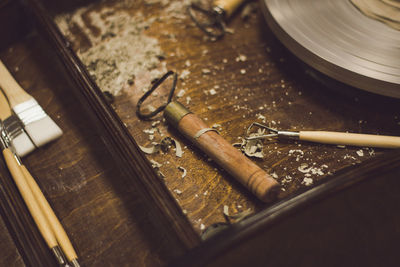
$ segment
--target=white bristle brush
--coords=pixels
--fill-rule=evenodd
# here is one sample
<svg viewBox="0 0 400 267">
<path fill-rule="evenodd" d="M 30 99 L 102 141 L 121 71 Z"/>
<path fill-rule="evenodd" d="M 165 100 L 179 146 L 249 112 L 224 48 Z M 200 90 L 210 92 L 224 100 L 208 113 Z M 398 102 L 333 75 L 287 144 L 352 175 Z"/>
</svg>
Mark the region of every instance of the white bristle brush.
<svg viewBox="0 0 400 267">
<path fill-rule="evenodd" d="M 23 124 L 26 131 L 36 147 L 39 147 L 61 136 L 63 131 L 58 126 L 45 112 L 42 108 L 32 96 L 25 92 L 23 88 L 19 85 L 1 61 L 0 62 L 0 86 L 7 97 L 11 107 L 14 112 Z"/>
</svg>

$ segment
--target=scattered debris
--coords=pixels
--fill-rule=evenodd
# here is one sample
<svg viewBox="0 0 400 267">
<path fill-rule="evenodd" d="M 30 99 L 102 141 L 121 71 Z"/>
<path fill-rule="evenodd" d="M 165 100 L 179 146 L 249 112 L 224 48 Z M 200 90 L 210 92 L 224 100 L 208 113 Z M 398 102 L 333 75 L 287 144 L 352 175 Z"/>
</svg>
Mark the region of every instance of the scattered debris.
<svg viewBox="0 0 400 267">
<path fill-rule="evenodd" d="M 154 160 L 150 159 L 150 163 L 152 164 L 152 167 L 156 169 L 157 168 L 159 168 L 163 165 Z"/>
<path fill-rule="evenodd" d="M 223 208 L 223 213 L 225 216 L 229 216 L 229 207 L 226 205 L 224 205 Z"/>
<path fill-rule="evenodd" d="M 166 72 L 166 66 L 160 60 L 165 57 L 157 39 L 147 36 L 144 32 L 157 18 L 148 18 L 138 12 L 133 16 L 124 9 L 117 5 L 115 8 L 105 7 L 99 10 L 92 7 L 95 5 L 88 5 L 88 6 L 80 8 L 71 13 L 61 14 L 54 19 L 64 35 L 80 50 L 76 52 L 102 91 L 108 91 L 114 96 L 119 95 L 122 91 L 130 88 L 130 84 L 134 83 L 133 77 L 140 77 L 147 72 L 149 81 L 161 74 Z M 88 41 L 85 46 L 78 42 L 79 37 L 74 34 L 78 31 L 84 34 Z M 86 20 L 90 21 L 89 25 Z"/>
<path fill-rule="evenodd" d="M 187 173 L 186 169 L 180 166 L 176 167 L 181 171 L 183 172 L 181 178 L 184 178 L 187 174 Z"/>
<path fill-rule="evenodd" d="M 235 58 L 236 62 L 241 62 L 239 61 L 244 62 L 248 59 L 247 58 L 246 56 L 241 54 L 241 56 L 240 54 L 237 58 L 236 56 L 236 60 Z"/>
<path fill-rule="evenodd" d="M 239 149 L 249 157 L 262 158 L 264 158 L 263 148 L 263 144 L 261 140 L 259 139 L 248 140 L 246 139 L 242 139 L 242 143 L 234 143 L 233 146 L 238 147 L 239 147 Z"/>
<path fill-rule="evenodd" d="M 364 151 L 361 149 L 357 151 L 356 150 L 357 155 L 361 157 L 365 156 L 364 155 Z"/>
<path fill-rule="evenodd" d="M 306 185 L 304 186 L 309 186 L 313 184 L 313 180 L 314 179 L 305 177 L 302 182 L 302 184 Z"/>
<path fill-rule="evenodd" d="M 203 70 L 202 68 L 202 74 L 206 75 L 211 73 L 211 70 L 209 69 L 204 68 Z"/>
<path fill-rule="evenodd" d="M 210 95 L 214 95 L 218 93 L 217 92 L 215 89 L 210 89 L 209 91 Z"/>
<path fill-rule="evenodd" d="M 139 145 L 139 147 L 144 153 L 149 154 L 154 154 L 159 152 L 160 150 L 164 152 L 168 152 L 172 145 L 173 146 L 175 147 L 175 153 L 177 157 L 182 157 L 183 153 L 182 147 L 178 141 L 170 137 L 164 137 L 160 142 L 160 143 L 153 142 L 153 146 L 149 147 L 144 147 Z"/>
<path fill-rule="evenodd" d="M 180 98 L 184 96 L 185 92 L 186 91 L 182 89 L 175 95 L 179 98 Z"/>
<path fill-rule="evenodd" d="M 182 193 L 182 191 L 178 189 L 175 189 L 173 190 L 176 194 L 181 195 Z"/>
</svg>

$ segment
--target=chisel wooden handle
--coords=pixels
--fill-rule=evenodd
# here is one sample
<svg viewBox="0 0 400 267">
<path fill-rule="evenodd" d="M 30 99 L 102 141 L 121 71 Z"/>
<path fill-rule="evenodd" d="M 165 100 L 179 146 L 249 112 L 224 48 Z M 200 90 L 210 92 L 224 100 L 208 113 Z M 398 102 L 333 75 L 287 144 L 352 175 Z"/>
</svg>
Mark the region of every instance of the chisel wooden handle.
<svg viewBox="0 0 400 267">
<path fill-rule="evenodd" d="M 3 155 L 9 170 L 28 208 L 40 232 L 47 244 L 50 249 L 52 249 L 58 245 L 55 237 L 46 218 L 42 212 L 34 196 L 34 195 L 25 179 L 25 177 L 20 167 L 13 154 L 9 148 L 5 148 L 3 151 Z"/>
<path fill-rule="evenodd" d="M 226 17 L 230 17 L 234 11 L 245 1 L 243 0 L 217 0 L 214 2 L 214 6 L 216 6 L 220 8 L 225 11 L 225 15 Z"/>
<path fill-rule="evenodd" d="M 20 169 L 25 177 L 26 181 L 30 188 L 42 211 L 50 224 L 51 227 L 60 247 L 61 247 L 65 255 L 70 262 L 75 259 L 77 259 L 77 255 L 63 227 L 58 219 L 55 214 L 47 200 L 43 194 L 35 180 L 27 169 L 24 165 L 20 165 Z"/>
<path fill-rule="evenodd" d="M 279 185 L 275 179 L 274 179 L 257 165 L 246 157 L 218 134 L 218 133 L 208 127 L 199 117 L 187 110 L 184 106 L 177 102 L 171 102 L 166 106 L 164 113 L 165 118 L 189 139 L 242 184 L 246 187 L 261 200 L 265 202 L 270 200 L 274 197 Z"/>
<path fill-rule="evenodd" d="M 305 141 L 315 142 L 329 144 L 343 145 L 347 145 L 365 147 L 370 147 L 393 148 L 400 148 L 400 137 L 393 136 L 371 135 L 366 134 L 346 133 L 341 132 L 319 131 L 299 131 L 299 139 Z"/>
</svg>

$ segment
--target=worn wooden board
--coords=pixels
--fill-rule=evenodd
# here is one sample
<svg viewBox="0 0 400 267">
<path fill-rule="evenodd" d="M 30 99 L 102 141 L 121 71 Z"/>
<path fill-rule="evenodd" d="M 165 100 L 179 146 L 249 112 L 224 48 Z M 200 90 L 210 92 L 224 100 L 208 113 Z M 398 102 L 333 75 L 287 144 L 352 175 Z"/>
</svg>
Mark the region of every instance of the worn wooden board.
<svg viewBox="0 0 400 267">
<path fill-rule="evenodd" d="M 137 189 L 120 177 L 121 173 L 102 142 L 101 138 L 88 122 L 89 118 L 71 93 L 70 82 L 63 77 L 61 67 L 54 64 L 54 54 L 50 53 L 47 44 L 35 33 L 11 46 L 0 52 L 0 58 L 7 66 L 21 85 L 32 95 L 63 130 L 64 134 L 60 139 L 37 150 L 23 159 L 25 164 L 37 181 L 67 232 L 77 252 L 82 265 L 123 266 L 140 265 L 157 266 L 181 253 L 179 248 L 174 252 L 174 244 L 167 241 L 163 233 L 157 230 L 148 215 L 148 211 L 137 196 Z M 10 255 L 16 249 L 10 246 Z M 5 265 L 9 258 L 2 258 Z"/>
<path fill-rule="evenodd" d="M 184 90 L 184 94 L 179 100 L 211 125 L 218 124 L 221 135 L 231 143 L 240 142 L 239 138 L 244 137 L 246 128 L 254 121 L 263 122 L 283 130 L 327 130 L 377 134 L 398 135 L 400 130 L 399 101 L 372 95 L 335 85 L 333 90 L 312 78 L 316 73 L 306 68 L 279 43 L 270 31 L 257 9 L 246 21 L 237 13 L 228 24 L 234 34 L 228 34 L 221 40 L 212 43 L 189 19 L 185 7 L 188 1 L 175 1 L 170 3 L 162 1 L 127 1 L 121 2 L 105 1 L 91 5 L 83 11 L 68 13 L 70 17 L 75 16 L 63 24 L 56 20 L 77 52 L 83 54 L 96 44 L 102 32 L 98 19 L 122 12 L 129 15 L 134 23 L 145 23 L 139 34 L 153 39 L 163 52 L 163 57 L 154 68 L 161 74 L 163 70 L 172 69 L 185 76 L 179 81 L 177 91 Z M 137 100 L 149 86 L 153 77 L 149 73 L 143 72 L 139 75 L 131 78 L 120 95 L 116 96 L 113 106 L 139 145 L 148 146 L 154 141 L 159 142 L 164 136 L 170 136 L 178 140 L 184 148 L 182 158 L 176 157 L 173 150 L 165 154 L 148 155 L 148 158 L 162 164 L 160 170 L 164 176 L 163 180 L 171 191 L 196 230 L 200 233 L 211 224 L 224 221 L 223 210 L 226 205 L 231 215 L 248 209 L 256 212 L 266 206 L 249 194 L 246 190 L 175 131 L 162 122 L 160 115 L 150 122 L 139 121 L 135 114 Z M 306 186 L 306 178 L 315 183 L 346 167 L 355 165 L 377 155 L 383 154 L 387 150 L 348 147 L 344 148 L 333 146 L 279 141 L 264 144 L 265 159 L 253 159 L 265 170 L 274 174 L 282 185 L 281 199 Z M 169 88 L 168 84 L 158 91 L 159 95 L 145 103 L 156 106 L 163 102 Z M 298 169 L 305 164 L 312 169 L 305 173 Z M 186 169 L 187 175 L 183 178 L 178 166 Z M 112 33 L 118 37 L 122 30 L 114 29 Z M 159 120 L 157 127 L 151 125 Z M 155 129 L 155 134 L 148 133 Z M 136 52 L 141 53 L 139 46 Z"/>
</svg>

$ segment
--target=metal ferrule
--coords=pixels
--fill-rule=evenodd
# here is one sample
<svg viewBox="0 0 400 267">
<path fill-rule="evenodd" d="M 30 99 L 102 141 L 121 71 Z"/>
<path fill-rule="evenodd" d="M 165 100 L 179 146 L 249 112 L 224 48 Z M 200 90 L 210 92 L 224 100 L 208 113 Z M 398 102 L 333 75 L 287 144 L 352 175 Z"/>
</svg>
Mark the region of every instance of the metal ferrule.
<svg viewBox="0 0 400 267">
<path fill-rule="evenodd" d="M 164 116 L 167 122 L 171 124 L 172 126 L 177 127 L 178 127 L 180 120 L 186 115 L 192 112 L 189 110 L 180 103 L 176 101 L 172 101 L 174 102 L 171 102 L 165 107 L 164 112 Z"/>
<path fill-rule="evenodd" d="M 2 121 L 0 121 L 0 142 L 1 150 L 3 150 L 10 147 L 11 145 L 10 139 L 8 134 L 6 130 L 5 131 L 4 122 Z"/>
<path fill-rule="evenodd" d="M 285 131 L 278 131 L 277 134 L 278 134 L 278 138 L 281 138 L 293 140 L 299 140 L 300 136 L 299 132 Z"/>
<path fill-rule="evenodd" d="M 220 6 L 216 5 L 212 7 L 212 11 L 214 12 L 217 17 L 224 18 L 226 16 L 226 12 L 224 8 Z"/>
<path fill-rule="evenodd" d="M 59 246 L 54 246 L 56 247 L 51 248 L 51 250 L 53 254 L 57 260 L 57 261 L 59 264 L 59 265 L 63 266 L 67 264 L 64 254 Z"/>
<path fill-rule="evenodd" d="M 13 115 L 4 120 L 3 123 L 3 127 L 7 134 L 10 140 L 12 140 L 14 139 L 21 134 L 24 133 L 24 129 L 22 124 L 19 118 L 14 115 Z"/>
<path fill-rule="evenodd" d="M 70 262 L 72 267 L 80 267 L 80 265 L 78 261 L 76 260 L 78 259 L 74 259 Z"/>
<path fill-rule="evenodd" d="M 35 99 L 31 98 L 30 100 L 26 101 L 15 106 L 13 109 L 16 115 L 17 115 L 24 125 L 27 125 L 33 122 L 41 119 L 46 117 L 47 115 L 42 108 Z"/>
<path fill-rule="evenodd" d="M 23 164 L 22 163 L 20 158 L 17 154 L 11 142 L 12 139 L 4 126 L 4 122 L 2 121 L 0 121 L 0 146 L 1 150 L 3 150 L 7 148 L 9 148 L 13 154 L 19 165 Z"/>
</svg>

